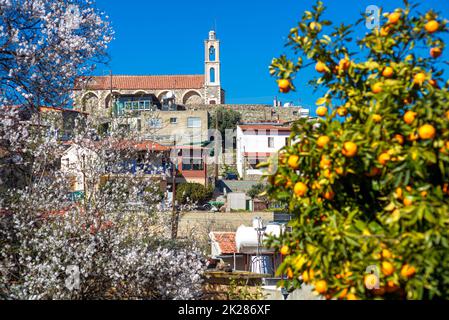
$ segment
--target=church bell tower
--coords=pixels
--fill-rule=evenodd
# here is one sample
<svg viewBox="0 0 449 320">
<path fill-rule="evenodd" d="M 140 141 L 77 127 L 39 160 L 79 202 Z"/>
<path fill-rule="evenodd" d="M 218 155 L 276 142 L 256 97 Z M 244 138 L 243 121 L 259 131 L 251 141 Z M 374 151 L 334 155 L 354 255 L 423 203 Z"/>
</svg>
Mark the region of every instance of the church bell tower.
<svg viewBox="0 0 449 320">
<path fill-rule="evenodd" d="M 220 78 L 220 41 L 216 39 L 216 35 L 215 31 L 210 31 L 209 36 L 207 40 L 205 40 L 205 82 L 206 96 L 205 94 L 207 104 L 220 104 L 224 103 L 224 97 L 222 97 L 222 94 Z"/>
</svg>

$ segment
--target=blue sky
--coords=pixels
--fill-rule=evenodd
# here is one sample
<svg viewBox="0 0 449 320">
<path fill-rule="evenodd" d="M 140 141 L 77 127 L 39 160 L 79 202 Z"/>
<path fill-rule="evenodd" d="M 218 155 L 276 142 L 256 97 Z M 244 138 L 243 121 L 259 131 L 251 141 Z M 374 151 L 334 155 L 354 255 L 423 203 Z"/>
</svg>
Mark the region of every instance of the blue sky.
<svg viewBox="0 0 449 320">
<path fill-rule="evenodd" d="M 110 67 L 114 74 L 199 74 L 204 73 L 204 55 L 203 42 L 207 37 L 208 31 L 216 26 L 217 36 L 221 41 L 222 85 L 226 92 L 226 103 L 264 103 L 271 104 L 274 96 L 278 96 L 283 102 L 291 102 L 314 108 L 314 103 L 318 96 L 305 84 L 314 74 L 313 68 L 302 70 L 296 83 L 297 91 L 287 95 L 280 95 L 274 80 L 268 73 L 268 67 L 272 58 L 286 52 L 284 46 L 289 29 L 294 26 L 301 16 L 303 11 L 311 8 L 315 1 L 296 0 L 270 1 L 225 0 L 221 1 L 179 0 L 166 1 L 144 0 L 97 0 L 97 6 L 109 15 L 116 33 L 116 39 L 111 43 L 109 51 L 111 61 L 109 66 L 98 66 L 97 75 L 106 74 Z M 327 9 L 327 17 L 337 23 L 356 21 L 368 5 L 379 5 L 387 11 L 402 6 L 402 1 L 372 0 L 324 0 Z M 418 11 L 422 12 L 430 8 L 442 12 L 443 16 L 449 19 L 449 0 L 422 0 Z M 447 51 L 444 56 L 446 61 L 448 56 Z"/>
</svg>

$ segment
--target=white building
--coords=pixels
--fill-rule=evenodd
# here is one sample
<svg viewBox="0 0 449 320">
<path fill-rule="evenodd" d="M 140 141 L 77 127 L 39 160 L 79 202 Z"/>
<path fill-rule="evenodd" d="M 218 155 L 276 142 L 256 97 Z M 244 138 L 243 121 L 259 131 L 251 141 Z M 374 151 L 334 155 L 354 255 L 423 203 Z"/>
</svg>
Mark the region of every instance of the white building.
<svg viewBox="0 0 449 320">
<path fill-rule="evenodd" d="M 84 179 L 83 172 L 90 171 L 93 166 L 94 168 L 94 162 L 96 162 L 98 158 L 95 152 L 79 145 L 73 143 L 68 149 L 63 152 L 61 159 L 61 171 L 67 174 L 71 177 L 71 184 L 70 188 L 72 192 L 84 192 Z"/>
<path fill-rule="evenodd" d="M 261 162 L 265 162 L 272 155 L 288 144 L 291 128 L 287 126 L 277 123 L 260 123 L 258 124 L 243 124 L 237 126 L 236 135 L 236 153 L 237 169 L 240 176 L 246 179 L 256 176 L 260 176 L 264 173 L 261 169 L 257 169 L 257 165 Z"/>
</svg>

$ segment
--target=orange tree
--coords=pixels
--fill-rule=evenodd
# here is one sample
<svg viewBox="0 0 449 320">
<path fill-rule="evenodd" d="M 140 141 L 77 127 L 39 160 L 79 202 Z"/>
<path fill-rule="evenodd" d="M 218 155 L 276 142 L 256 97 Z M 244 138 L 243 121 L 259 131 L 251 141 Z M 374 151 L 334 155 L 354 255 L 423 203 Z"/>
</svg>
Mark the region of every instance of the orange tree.
<svg viewBox="0 0 449 320">
<path fill-rule="evenodd" d="M 414 7 L 404 0 L 404 7 L 380 15 L 380 27 L 369 31 L 359 40 L 352 40 L 352 26 L 341 25 L 333 29 L 331 21 L 323 19 L 324 6 L 320 1 L 309 11 L 305 11 L 301 21 L 290 31 L 288 44 L 298 57 L 291 61 L 284 55 L 273 60 L 270 71 L 276 77 L 281 92 L 293 91 L 295 76 L 309 65 L 314 66 L 317 77 L 310 82 L 323 92 L 323 97 L 317 100 L 317 120 L 303 119 L 294 124 L 291 136 L 293 143 L 280 151 L 277 168 L 266 173 L 269 182 L 267 192 L 271 198 L 285 203 L 294 217 L 290 224 L 292 231 L 268 242 L 279 250 L 285 259 L 277 272 L 286 276 L 281 285 L 298 287 L 302 282 L 311 283 L 317 292 L 327 298 L 357 299 L 390 298 L 424 299 L 449 297 L 449 102 L 448 83 L 443 84 L 441 62 L 444 49 L 443 35 L 448 31 L 447 21 L 432 11 L 419 15 Z M 357 49 L 357 54 L 351 51 L 351 47 Z"/>
</svg>

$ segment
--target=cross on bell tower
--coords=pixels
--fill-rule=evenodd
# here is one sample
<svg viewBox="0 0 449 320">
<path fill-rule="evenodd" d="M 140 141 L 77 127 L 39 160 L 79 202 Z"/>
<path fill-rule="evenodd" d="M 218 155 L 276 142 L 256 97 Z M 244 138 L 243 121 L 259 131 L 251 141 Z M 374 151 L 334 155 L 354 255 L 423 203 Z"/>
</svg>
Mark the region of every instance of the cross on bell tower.
<svg viewBox="0 0 449 320">
<path fill-rule="evenodd" d="M 221 90 L 220 73 L 220 41 L 216 39 L 216 34 L 213 30 L 209 32 L 209 36 L 207 40 L 205 40 L 205 76 L 206 98 L 206 104 L 219 104 L 224 103 Z"/>
</svg>

